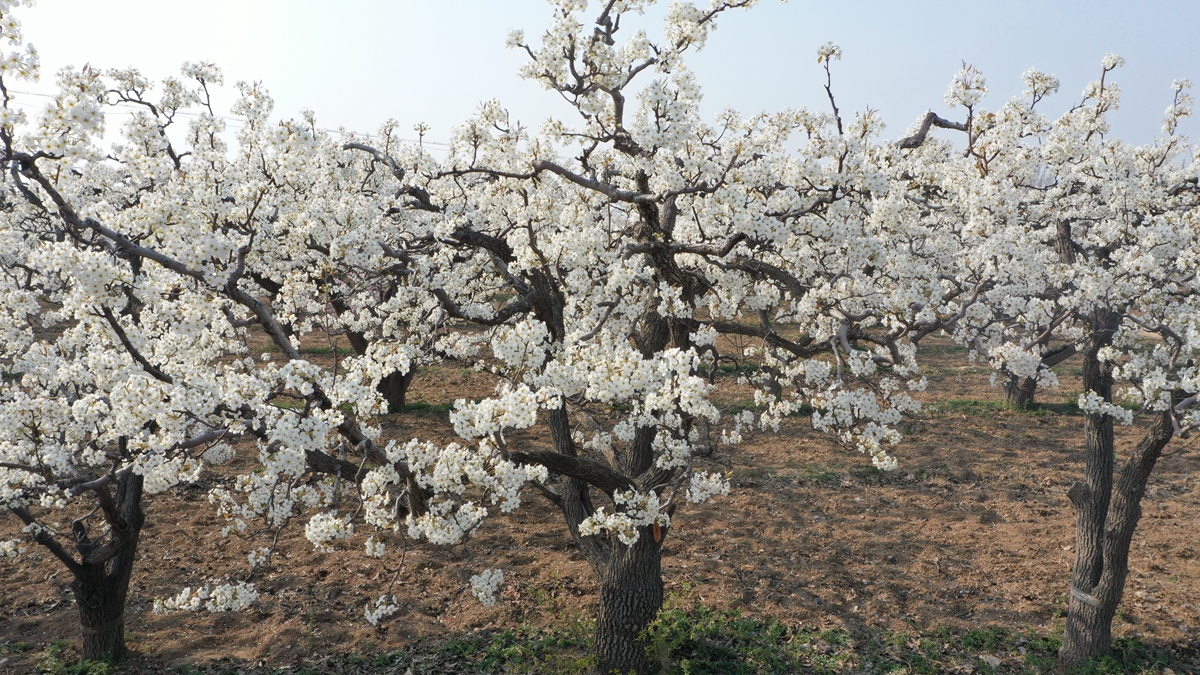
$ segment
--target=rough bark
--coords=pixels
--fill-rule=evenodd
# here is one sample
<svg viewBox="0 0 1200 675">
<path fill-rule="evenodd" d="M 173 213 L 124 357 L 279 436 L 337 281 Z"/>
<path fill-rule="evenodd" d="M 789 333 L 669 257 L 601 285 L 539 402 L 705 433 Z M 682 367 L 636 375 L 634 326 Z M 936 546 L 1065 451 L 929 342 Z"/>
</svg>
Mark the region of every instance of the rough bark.
<svg viewBox="0 0 1200 675">
<path fill-rule="evenodd" d="M 1034 398 L 1037 386 L 1037 381 L 1028 377 L 1022 377 L 1018 378 L 1010 378 L 1004 382 L 1004 389 L 1008 405 L 1021 409 L 1031 408 L 1034 404 Z"/>
<path fill-rule="evenodd" d="M 112 661 L 123 659 L 127 654 L 124 636 L 124 613 L 128 588 L 144 517 L 141 503 L 143 478 L 136 474 L 129 474 L 118 481 L 113 516 L 109 516 L 110 538 L 106 543 L 92 542 L 81 532 L 76 532 L 76 545 L 82 555 L 82 562 L 74 572 L 72 587 L 79 611 L 83 637 L 82 657 L 89 660 Z"/>
<path fill-rule="evenodd" d="M 1007 404 L 1022 409 L 1032 408 L 1035 404 L 1035 395 L 1038 385 L 1037 380 L 1027 377 L 1016 377 L 1010 375 L 1003 385 L 1005 391 Z M 1042 367 L 1048 369 L 1058 365 L 1076 354 L 1077 350 L 1073 344 L 1067 344 L 1044 352 L 1041 362 Z"/>
<path fill-rule="evenodd" d="M 356 331 L 347 331 L 347 337 L 352 349 L 358 357 L 366 354 L 369 344 L 364 334 Z M 340 303 L 335 303 L 335 308 L 339 307 Z"/>
<path fill-rule="evenodd" d="M 895 144 L 897 148 L 908 149 L 916 148 L 923 144 L 932 126 L 942 128 L 963 131 L 967 131 L 966 125 L 946 120 L 929 111 L 923 118 L 918 130 L 912 135 L 898 140 Z"/>
<path fill-rule="evenodd" d="M 381 394 L 388 404 L 388 412 L 393 413 L 401 412 L 406 404 L 406 395 L 416 371 L 414 366 L 404 373 L 396 371 L 382 378 L 376 389 Z"/>
<path fill-rule="evenodd" d="M 1112 621 L 1122 598 L 1128 570 L 1128 556 L 1132 537 L 1141 515 L 1140 503 L 1154 465 L 1173 435 L 1170 413 L 1166 411 L 1158 416 L 1122 469 L 1115 494 L 1112 489 L 1115 465 L 1112 417 L 1105 415 L 1087 415 L 1085 423 L 1085 479 L 1071 486 L 1068 496 L 1076 511 L 1076 558 L 1071 577 L 1066 626 L 1060 656 L 1063 663 L 1078 664 L 1110 652 L 1112 640 Z M 1094 327 L 1100 329 L 1085 355 L 1083 374 L 1085 390 L 1095 391 L 1111 402 L 1112 382 L 1111 365 L 1098 361 L 1098 349 L 1110 343 L 1115 319 L 1100 316 Z"/>
<path fill-rule="evenodd" d="M 416 371 L 414 367 L 405 373 L 394 372 L 382 378 L 376 388 L 388 405 L 388 413 L 400 413 L 406 404 L 406 396 Z M 353 350 L 357 356 L 365 355 L 370 344 L 362 332 L 348 331 L 347 336 Z M 340 306 L 335 303 L 335 308 Z"/>
<path fill-rule="evenodd" d="M 1112 617 L 1092 593 L 1099 582 L 1104 568 L 1103 538 L 1111 497 L 1114 462 L 1113 418 L 1107 415 L 1089 414 L 1085 417 L 1085 468 L 1083 481 L 1073 484 L 1067 494 L 1076 512 L 1076 557 L 1072 571 L 1068 612 L 1069 635 L 1065 635 L 1061 656 L 1066 661 L 1086 660 L 1092 655 L 1105 653 L 1111 645 L 1110 625 Z M 1110 344 L 1117 319 L 1107 316 L 1098 316 L 1093 319 L 1093 337 L 1085 354 L 1082 374 L 1084 390 L 1096 392 L 1106 401 L 1112 401 L 1112 365 L 1097 358 L 1099 350 Z"/>
<path fill-rule="evenodd" d="M 1151 473 L 1162 451 L 1173 436 L 1170 414 L 1166 411 L 1158 416 L 1122 469 L 1112 501 L 1098 555 L 1100 562 L 1098 581 L 1090 587 L 1080 587 L 1073 577 L 1071 595 L 1068 606 L 1067 622 L 1060 658 L 1067 663 L 1080 663 L 1108 653 L 1111 648 L 1111 623 L 1122 598 L 1128 571 L 1128 557 L 1132 538 L 1141 516 L 1141 502 Z"/>
<path fill-rule="evenodd" d="M 1056 233 L 1055 246 L 1056 252 L 1061 263 L 1066 264 L 1074 264 L 1077 258 L 1076 251 L 1076 245 L 1073 241 L 1071 223 L 1070 219 L 1065 219 L 1056 224 Z"/>
<path fill-rule="evenodd" d="M 558 505 L 563 515 L 573 540 L 579 547 L 581 552 L 595 570 L 607 564 L 610 554 L 610 548 L 603 539 L 593 536 L 583 537 L 579 530 L 579 525 L 596 512 L 591 499 L 589 484 L 583 476 L 569 476 L 561 489 Z M 566 407 L 549 411 L 548 420 L 556 451 L 568 459 L 577 458 L 578 453 L 571 436 L 571 427 Z"/>
<path fill-rule="evenodd" d="M 650 673 L 655 667 L 639 637 L 656 616 L 663 603 L 664 587 L 661 575 L 660 544 L 656 542 L 648 527 L 644 529 L 638 541 L 632 547 L 617 543 L 607 564 L 597 570 L 600 583 L 600 609 L 597 624 L 595 646 L 600 673 Z"/>
<path fill-rule="evenodd" d="M 638 541 L 632 548 L 611 537 L 581 536 L 578 525 L 595 512 L 589 493 L 589 482 L 575 475 L 566 480 L 561 490 L 558 503 L 574 540 L 597 575 L 601 585 L 600 606 L 594 647 L 598 660 L 598 673 L 651 673 L 653 665 L 639 639 L 642 632 L 656 616 L 663 603 L 663 584 L 661 574 L 661 542 L 666 533 L 660 531 L 657 542 L 651 528 L 644 528 Z M 557 453 L 564 456 L 561 462 L 572 462 L 582 467 L 592 461 L 580 459 L 571 437 L 568 415 L 565 407 L 550 411 L 549 424 Z M 589 475 L 570 467 L 559 467 L 583 475 Z M 516 459 L 535 459 L 526 453 Z M 614 470 L 610 470 L 613 476 L 621 476 Z"/>
</svg>

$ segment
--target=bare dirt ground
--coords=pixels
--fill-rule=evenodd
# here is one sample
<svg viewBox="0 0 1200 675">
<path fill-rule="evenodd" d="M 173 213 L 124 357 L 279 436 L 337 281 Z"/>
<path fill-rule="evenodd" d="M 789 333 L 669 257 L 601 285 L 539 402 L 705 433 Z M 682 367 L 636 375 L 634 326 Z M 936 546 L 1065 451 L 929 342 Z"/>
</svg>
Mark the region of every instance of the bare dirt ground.
<svg viewBox="0 0 1200 675">
<path fill-rule="evenodd" d="M 928 404 L 938 407 L 908 425 L 897 471 L 885 475 L 871 468 L 868 459 L 839 447 L 800 418 L 788 420 L 778 434 L 759 433 L 731 453 L 734 491 L 703 506 L 684 506 L 677 515 L 663 553 L 667 590 L 693 602 L 809 626 L 889 630 L 997 626 L 1050 631 L 1061 625 L 1072 553 L 1074 516 L 1065 494 L 1082 469 L 1082 419 L 1071 405 L 1080 388 L 1076 361 L 1060 365 L 1061 390 L 1038 394 L 1049 409 L 1026 412 L 1005 409 L 985 367 L 967 362 L 965 353 L 945 341 L 927 344 Z M 313 552 L 298 521 L 283 533 L 273 565 L 256 578 L 261 598 L 251 610 L 228 614 L 152 614 L 152 600 L 213 578 L 245 578 L 249 551 L 264 544 L 263 538 L 224 538 L 206 491 L 225 480 L 225 469 L 194 484 L 146 499 L 147 520 L 126 614 L 129 645 L 147 661 L 164 664 L 206 663 L 221 658 L 283 666 L 322 653 L 366 652 L 516 624 L 544 626 L 594 612 L 596 583 L 552 508 L 532 490 L 516 514 L 491 518 L 464 549 L 409 549 L 392 592 L 402 601 L 400 611 L 373 629 L 362 617 L 366 604 L 387 590 L 391 574 L 362 551 L 366 528 L 336 554 Z M 1173 441 L 1151 480 L 1130 557 L 1131 574 L 1114 632 L 1156 643 L 1196 643 L 1200 636 L 1200 442 Z M 42 646 L 59 637 L 78 642 L 79 631 L 68 573 L 32 543 L 26 556 L 0 562 L 0 641 Z M 385 437 L 449 440 L 454 436 L 438 405 L 491 393 L 492 378 L 452 362 L 422 370 L 409 397 L 419 410 L 386 417 Z M 467 590 L 469 576 L 489 566 L 504 569 L 507 587 L 495 608 L 483 607 Z M 727 409 L 751 405 L 752 394 L 726 377 L 716 398 Z M 37 650 L 11 656 L 0 672 L 25 672 L 37 662 Z M 1119 459 L 1137 442 L 1141 429 L 1117 427 Z M 0 514 L 0 539 L 20 535 L 16 518 Z M 517 441 L 548 446 L 536 428 Z"/>
</svg>

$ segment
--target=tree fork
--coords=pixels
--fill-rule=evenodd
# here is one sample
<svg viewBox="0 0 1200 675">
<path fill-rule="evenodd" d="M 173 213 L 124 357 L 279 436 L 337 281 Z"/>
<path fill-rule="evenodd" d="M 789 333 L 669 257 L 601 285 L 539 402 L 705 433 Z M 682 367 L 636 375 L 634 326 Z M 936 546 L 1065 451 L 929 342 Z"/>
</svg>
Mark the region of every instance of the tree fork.
<svg viewBox="0 0 1200 675">
<path fill-rule="evenodd" d="M 406 405 L 407 392 L 415 375 L 416 369 L 414 364 L 406 373 L 395 371 L 382 378 L 377 386 L 377 390 L 383 397 L 388 405 L 388 413 L 400 413 Z"/>
<path fill-rule="evenodd" d="M 1076 512 L 1076 557 L 1071 577 L 1066 629 L 1059 659 L 1067 663 L 1080 663 L 1111 651 L 1111 625 L 1122 596 L 1128 569 L 1128 549 L 1140 515 L 1140 502 L 1151 471 L 1163 448 L 1173 435 L 1170 409 L 1158 417 L 1124 467 L 1114 502 L 1113 481 L 1115 466 L 1113 418 L 1106 414 L 1087 414 L 1085 421 L 1085 473 L 1083 482 L 1075 483 L 1067 494 Z M 1085 392 L 1094 392 L 1111 404 L 1113 383 L 1112 364 L 1099 359 L 1099 350 L 1110 345 L 1121 320 L 1119 314 L 1099 310 L 1091 318 L 1092 338 L 1084 355 L 1083 380 Z"/>
<path fill-rule="evenodd" d="M 1072 581 L 1066 626 L 1060 659 L 1068 663 L 1080 663 L 1108 653 L 1111 649 L 1111 623 L 1122 598 L 1128 573 L 1128 557 L 1133 535 L 1141 516 L 1140 504 L 1153 469 L 1163 450 L 1174 435 L 1170 411 L 1165 411 L 1158 416 L 1122 469 L 1112 500 L 1102 543 L 1102 562 L 1098 583 L 1089 588 L 1080 588 Z"/>
<path fill-rule="evenodd" d="M 82 634 L 82 655 L 85 660 L 116 661 L 128 656 L 125 641 L 125 610 L 128 588 L 144 518 L 142 506 L 143 478 L 139 475 L 130 473 L 118 481 L 115 501 L 119 520 L 110 524 L 111 544 L 101 547 L 90 541 L 81 533 L 77 533 L 77 546 L 84 560 L 74 572 L 73 591 L 79 611 Z"/>
<path fill-rule="evenodd" d="M 1025 409 L 1033 407 L 1037 385 L 1037 381 L 1027 376 L 1023 376 L 1019 378 L 1010 378 L 1002 384 L 1006 395 L 1006 402 L 1011 406 L 1020 409 Z"/>
<path fill-rule="evenodd" d="M 397 371 L 390 373 L 382 378 L 376 388 L 387 403 L 389 413 L 399 413 L 405 407 L 407 392 L 415 375 L 416 369 L 414 364 L 405 374 Z M 355 354 L 360 357 L 365 355 L 369 346 L 369 342 L 363 332 L 347 331 L 347 337 Z M 339 314 L 345 309 L 341 302 L 335 302 L 334 307 Z"/>
</svg>

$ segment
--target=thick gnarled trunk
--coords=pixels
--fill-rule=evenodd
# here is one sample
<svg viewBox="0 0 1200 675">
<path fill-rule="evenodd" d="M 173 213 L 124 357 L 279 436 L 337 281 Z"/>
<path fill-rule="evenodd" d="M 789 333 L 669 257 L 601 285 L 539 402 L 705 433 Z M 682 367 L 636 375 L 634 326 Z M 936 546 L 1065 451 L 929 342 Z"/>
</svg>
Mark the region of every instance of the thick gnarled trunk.
<svg viewBox="0 0 1200 675">
<path fill-rule="evenodd" d="M 84 660 L 113 661 L 123 659 L 127 654 L 124 633 L 124 613 L 128 588 L 144 518 L 141 504 L 143 480 L 140 475 L 130 474 L 119 480 L 114 503 L 116 522 L 110 522 L 110 540 L 103 544 L 91 541 L 77 533 L 76 545 L 84 559 L 75 571 L 72 587 L 80 615 L 82 635 L 82 653 Z"/>
<path fill-rule="evenodd" d="M 551 498 L 561 510 L 574 540 L 597 575 L 600 585 L 600 604 L 594 646 L 599 674 L 651 673 L 655 666 L 640 639 L 643 632 L 656 617 L 663 604 L 664 592 L 661 570 L 661 548 L 666 532 L 655 528 L 641 528 L 639 539 L 630 547 L 611 534 L 606 537 L 581 535 L 579 525 L 595 513 L 590 494 L 591 487 L 602 489 L 612 497 L 615 492 L 638 488 L 638 483 L 660 485 L 653 472 L 655 427 L 639 429 L 630 445 L 622 451 L 614 449 L 608 465 L 580 458 L 572 436 L 567 410 L 564 405 L 549 411 L 548 421 L 556 452 L 577 461 L 581 466 L 572 471 L 565 463 L 559 467 L 567 478 L 561 492 Z M 537 317 L 547 325 L 554 340 L 560 342 L 565 334 L 562 298 L 547 275 L 534 274 L 530 283 L 537 292 L 534 308 Z M 669 322 L 652 310 L 644 314 L 634 338 L 639 350 L 648 357 L 662 350 L 673 337 Z M 656 208 L 642 206 L 644 222 L 657 223 Z M 673 268 L 673 260 L 668 256 L 661 264 Z"/>
<path fill-rule="evenodd" d="M 387 403 L 389 413 L 397 413 L 402 411 L 406 404 L 406 396 L 416 371 L 415 366 L 404 373 L 394 372 L 381 379 L 377 389 Z"/>
<path fill-rule="evenodd" d="M 90 566 L 79 575 L 72 584 L 79 612 L 82 635 L 82 653 L 84 659 L 102 661 L 116 661 L 124 658 L 127 653 L 124 636 L 124 610 L 129 578 L 132 570 L 134 553 L 132 549 L 128 552 L 120 554 L 110 562 L 115 574 L 106 574 L 103 566 Z"/>
<path fill-rule="evenodd" d="M 662 606 L 664 595 L 664 587 L 661 574 L 661 547 L 648 532 L 644 532 L 633 546 L 614 544 L 611 557 L 606 565 L 596 570 L 600 581 L 600 606 L 595 639 L 595 645 L 600 673 L 649 673 L 655 667 L 639 637 L 657 615 Z"/>
<path fill-rule="evenodd" d="M 1037 381 L 1031 377 L 1010 378 L 1003 382 L 1007 404 L 1018 409 L 1025 409 L 1032 408 L 1037 387 Z"/>
<path fill-rule="evenodd" d="M 1131 541 L 1141 515 L 1140 503 L 1154 465 L 1173 435 L 1170 413 L 1166 411 L 1158 416 L 1122 469 L 1115 493 L 1112 488 L 1115 464 L 1112 416 L 1088 414 L 1085 423 L 1085 479 L 1072 485 L 1067 495 L 1076 511 L 1076 558 L 1071 577 L 1066 626 L 1059 659 L 1075 665 L 1106 654 L 1111 650 L 1113 618 L 1122 598 L 1128 571 L 1128 558 Z M 1094 391 L 1111 403 L 1112 383 L 1111 365 L 1097 359 L 1097 351 L 1108 342 L 1099 339 L 1085 355 L 1083 374 L 1085 391 Z"/>
<path fill-rule="evenodd" d="M 387 403 L 389 413 L 397 413 L 402 411 L 406 404 L 406 396 L 416 371 L 415 365 L 405 373 L 393 372 L 382 378 L 376 388 Z M 352 331 L 347 333 L 348 339 L 354 352 L 358 356 L 365 355 L 369 346 L 368 339 L 361 333 Z"/>
<path fill-rule="evenodd" d="M 1158 416 L 1125 465 L 1106 513 L 1102 513 L 1090 492 L 1079 488 L 1082 482 L 1073 486 L 1069 495 L 1078 512 L 1077 544 L 1079 548 L 1071 585 L 1066 627 L 1060 658 L 1069 663 L 1079 663 L 1108 653 L 1111 648 L 1111 623 L 1122 598 L 1128 571 L 1128 557 L 1132 538 L 1141 516 L 1140 504 L 1153 468 L 1173 433 L 1169 411 Z"/>
<path fill-rule="evenodd" d="M 650 673 L 654 666 L 639 638 L 648 625 L 654 620 L 663 603 L 664 589 L 661 572 L 661 544 L 667 532 L 647 527 L 641 529 L 638 541 L 629 547 L 614 536 L 581 536 L 579 525 L 596 512 L 591 499 L 587 472 L 581 467 L 568 477 L 554 500 L 562 512 L 574 540 L 596 574 L 600 585 L 600 607 L 594 645 L 599 673 Z M 549 412 L 549 425 L 559 453 L 571 458 L 577 458 L 577 452 L 571 437 L 567 413 L 565 407 Z M 633 487 L 632 481 L 613 469 L 595 462 L 593 471 L 610 473 L 614 484 L 608 487 L 608 491 L 620 491 L 619 482 Z M 609 482 L 591 475 L 592 482 L 603 484 Z M 557 469 L 570 472 L 570 467 L 556 463 Z M 642 439 L 646 444 L 653 441 L 653 436 Z"/>
</svg>

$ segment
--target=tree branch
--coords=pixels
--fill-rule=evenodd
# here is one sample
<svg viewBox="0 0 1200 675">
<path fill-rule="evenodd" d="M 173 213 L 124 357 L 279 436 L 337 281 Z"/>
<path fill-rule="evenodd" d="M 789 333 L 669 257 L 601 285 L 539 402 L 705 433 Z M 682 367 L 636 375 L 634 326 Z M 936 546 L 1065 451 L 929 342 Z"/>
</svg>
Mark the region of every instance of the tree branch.
<svg viewBox="0 0 1200 675">
<path fill-rule="evenodd" d="M 343 145 L 342 150 L 359 150 L 371 154 L 374 158 L 387 166 L 396 180 L 402 183 L 405 176 L 405 171 L 390 155 L 372 147 L 361 143 L 351 142 Z M 400 188 L 396 195 L 407 195 L 413 197 L 416 201 L 408 205 L 426 211 L 439 213 L 443 210 L 432 203 L 430 196 L 427 191 L 416 186 L 408 185 Z"/>
<path fill-rule="evenodd" d="M 487 319 L 471 317 L 464 314 L 443 289 L 433 289 L 432 293 L 437 297 L 442 306 L 450 317 L 462 319 L 486 326 L 494 326 L 502 324 L 512 317 L 532 310 L 537 293 L 536 291 L 531 292 L 524 297 L 510 302 L 491 318 Z"/>
<path fill-rule="evenodd" d="M 355 142 L 350 142 L 342 146 L 342 150 L 358 150 L 366 152 L 370 154 L 378 161 L 386 165 L 398 181 L 403 181 L 405 176 L 405 172 L 391 156 L 370 146 Z"/>
<path fill-rule="evenodd" d="M 532 165 L 535 175 L 543 171 L 549 171 L 559 175 L 576 184 L 603 194 L 616 201 L 632 203 L 650 203 L 656 201 L 655 195 L 624 190 L 622 190 L 611 185 L 581 176 L 555 163 L 543 160 L 535 160 Z"/>
<path fill-rule="evenodd" d="M 367 470 L 352 462 L 332 456 L 322 452 L 311 450 L 306 450 L 305 455 L 307 468 L 313 472 L 334 475 L 340 475 L 343 479 L 350 480 L 358 484 L 366 474 Z"/>
<path fill-rule="evenodd" d="M 646 242 L 628 245 L 623 252 L 623 258 L 638 253 L 647 253 L 664 248 L 673 254 L 684 253 L 722 257 L 726 256 L 740 243 L 748 238 L 744 233 L 739 233 L 732 236 L 722 244 L 673 244 L 666 246 L 653 242 Z"/>
<path fill-rule="evenodd" d="M 158 380 L 168 384 L 175 383 L 172 378 L 147 360 L 133 345 L 109 307 L 102 306 L 102 315 L 113 329 L 119 340 L 129 354 L 142 368 L 146 372 Z"/>
<path fill-rule="evenodd" d="M 753 327 L 731 322 L 713 322 L 709 324 L 721 334 L 735 334 L 761 338 L 765 340 L 774 346 L 784 349 L 799 358 L 807 358 L 829 350 L 828 344 L 821 344 L 814 347 L 809 346 L 810 340 L 806 340 L 802 345 L 786 339 L 774 332 L 760 327 Z"/>
<path fill-rule="evenodd" d="M 1183 192 L 1189 190 L 1197 190 L 1200 185 L 1200 178 L 1196 177 L 1192 177 L 1182 181 L 1180 184 L 1171 188 L 1167 192 L 1168 196 L 1172 197 L 1177 196 Z"/>
<path fill-rule="evenodd" d="M 1057 365 L 1068 359 L 1077 353 L 1075 345 L 1071 343 L 1049 351 L 1043 355 L 1041 362 L 1042 366 L 1049 368 Z"/>
<path fill-rule="evenodd" d="M 581 480 L 605 492 L 610 496 L 617 492 L 634 490 L 636 486 L 629 478 L 600 462 L 550 451 L 532 451 L 510 453 L 510 460 L 518 464 L 539 464 L 558 474 Z"/>
<path fill-rule="evenodd" d="M 36 519 L 23 507 L 9 507 L 10 512 L 17 516 L 25 525 L 34 525 L 38 527 L 33 536 L 34 540 L 45 547 L 62 562 L 74 574 L 80 573 L 82 567 L 43 526 L 37 523 Z"/>
<path fill-rule="evenodd" d="M 968 128 L 963 124 L 950 121 L 940 117 L 930 110 L 924 117 L 918 130 L 915 134 L 899 140 L 895 143 L 895 147 L 903 149 L 911 149 L 916 148 L 923 144 L 932 126 L 966 132 Z"/>
</svg>

